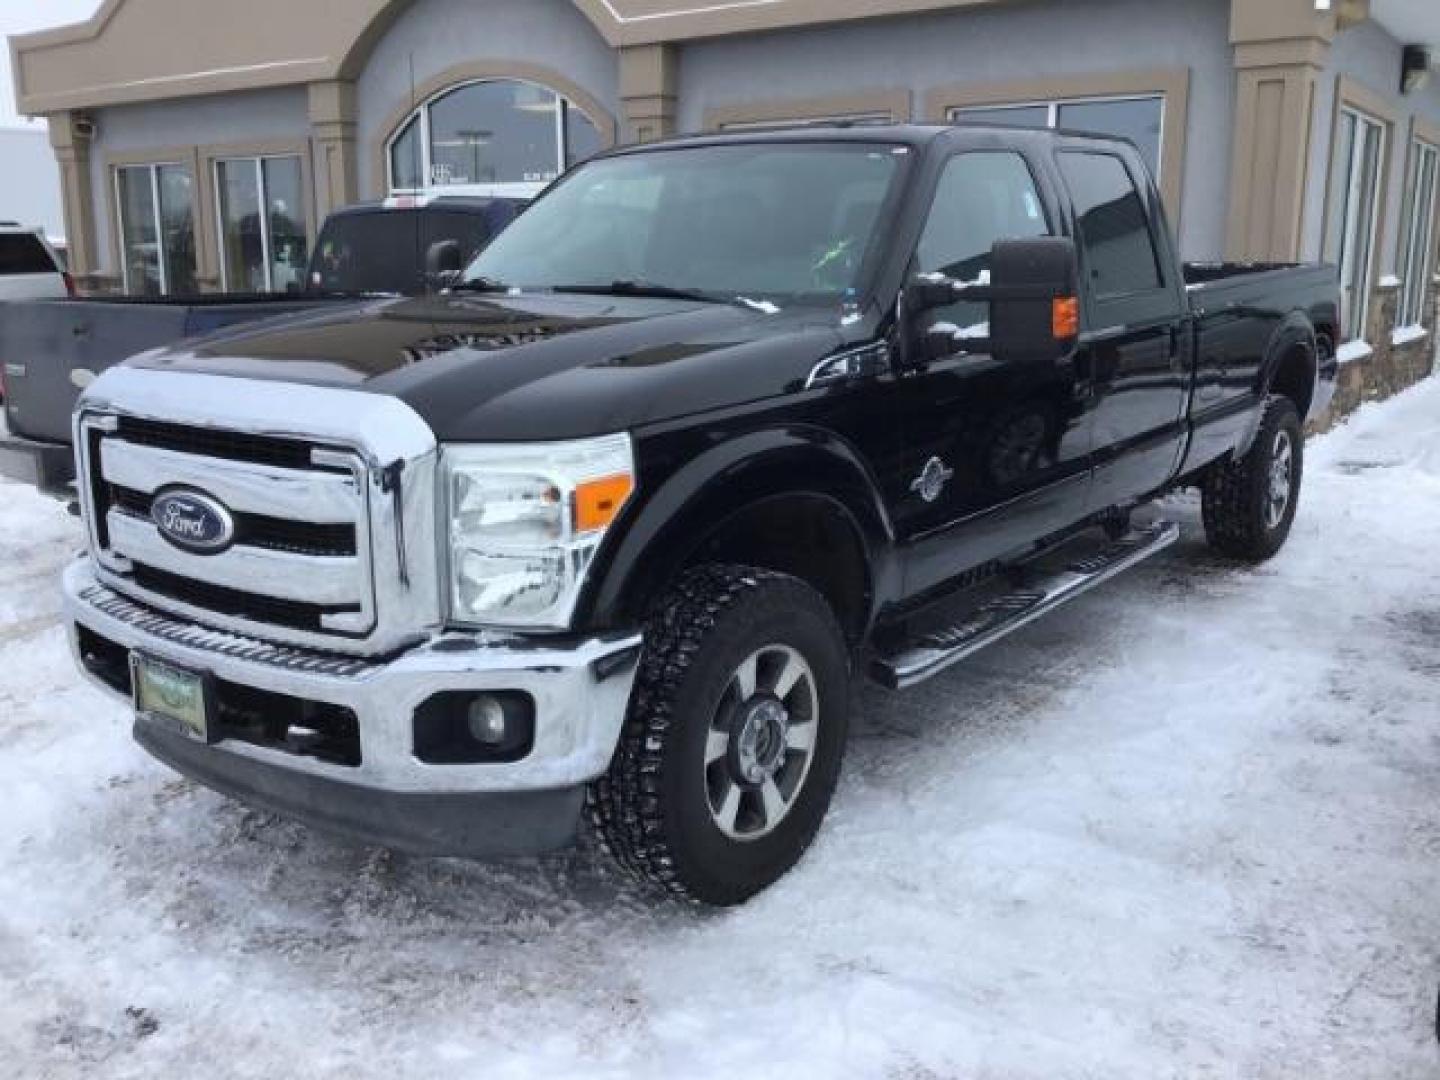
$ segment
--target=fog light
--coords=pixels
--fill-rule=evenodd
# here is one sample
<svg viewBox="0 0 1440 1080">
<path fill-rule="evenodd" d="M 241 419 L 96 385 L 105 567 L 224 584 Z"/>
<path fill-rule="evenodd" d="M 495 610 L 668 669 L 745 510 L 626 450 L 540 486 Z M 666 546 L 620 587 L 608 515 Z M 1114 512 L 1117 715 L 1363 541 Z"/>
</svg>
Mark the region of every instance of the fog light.
<svg viewBox="0 0 1440 1080">
<path fill-rule="evenodd" d="M 529 694 L 512 691 L 474 692 L 448 691 L 433 696 L 416 709 L 414 716 L 414 754 L 420 761 L 430 764 L 512 763 L 524 759 L 533 750 L 535 735 L 535 704 Z"/>
<path fill-rule="evenodd" d="M 468 726 L 469 734 L 476 742 L 487 745 L 499 745 L 505 741 L 508 727 L 505 711 L 499 701 L 492 697 L 484 696 L 473 699 L 468 710 Z"/>
</svg>

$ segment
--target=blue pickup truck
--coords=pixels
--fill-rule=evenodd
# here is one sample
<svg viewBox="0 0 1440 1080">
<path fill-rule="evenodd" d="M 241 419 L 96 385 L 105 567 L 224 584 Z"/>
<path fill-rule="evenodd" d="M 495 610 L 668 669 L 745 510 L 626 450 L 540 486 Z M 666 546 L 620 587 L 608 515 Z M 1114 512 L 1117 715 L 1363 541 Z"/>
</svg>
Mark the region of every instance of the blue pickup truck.
<svg viewBox="0 0 1440 1080">
<path fill-rule="evenodd" d="M 0 304 L 0 389 L 5 403 L 5 429 L 0 432 L 0 474 L 57 494 L 65 494 L 74 475 L 70 433 L 71 414 L 78 394 L 103 371 L 131 355 L 236 326 L 383 295 L 422 296 L 458 271 L 513 220 L 524 204 L 521 200 L 444 197 L 431 199 L 403 198 L 360 204 L 337 211 L 327 219 L 312 253 L 303 289 L 284 293 L 227 293 L 192 296 L 63 298 Z"/>
</svg>

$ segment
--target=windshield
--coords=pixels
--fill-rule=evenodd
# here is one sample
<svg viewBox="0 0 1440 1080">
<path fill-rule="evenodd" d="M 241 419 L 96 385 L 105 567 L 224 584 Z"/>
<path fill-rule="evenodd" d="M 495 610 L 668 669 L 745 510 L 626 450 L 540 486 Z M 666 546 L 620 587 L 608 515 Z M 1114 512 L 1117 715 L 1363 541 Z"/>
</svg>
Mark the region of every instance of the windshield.
<svg viewBox="0 0 1440 1080">
<path fill-rule="evenodd" d="M 881 144 L 761 143 L 666 150 L 599 160 L 581 167 L 533 206 L 467 268 L 466 279 L 523 289 L 605 288 L 619 284 L 688 291 L 718 298 L 757 297 L 773 300 L 829 300 L 858 287 L 861 266 L 906 150 Z"/>
<path fill-rule="evenodd" d="M 463 262 L 471 259 L 514 218 L 519 202 L 496 199 L 479 211 L 461 211 L 432 208 L 342 214 L 332 217 L 324 227 L 311 262 L 310 287 L 312 291 L 360 294 L 367 293 L 424 294 L 429 284 L 424 271 L 425 254 L 437 241 L 454 240 L 460 244 Z"/>
</svg>

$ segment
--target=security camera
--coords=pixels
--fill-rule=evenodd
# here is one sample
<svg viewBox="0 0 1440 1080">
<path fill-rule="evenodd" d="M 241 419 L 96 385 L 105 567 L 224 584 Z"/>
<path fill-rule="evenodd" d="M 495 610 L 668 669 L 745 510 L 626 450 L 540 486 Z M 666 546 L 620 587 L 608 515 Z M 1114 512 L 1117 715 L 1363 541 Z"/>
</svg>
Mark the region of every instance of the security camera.
<svg viewBox="0 0 1440 1080">
<path fill-rule="evenodd" d="M 85 140 L 92 140 L 96 133 L 96 124 L 92 116 L 82 114 L 75 117 L 72 122 L 73 133 L 78 138 Z"/>
<path fill-rule="evenodd" d="M 1401 94 L 1409 94 L 1422 90 L 1429 80 L 1431 63 L 1431 54 L 1426 47 L 1419 45 L 1410 45 L 1405 47 L 1402 56 Z"/>
</svg>

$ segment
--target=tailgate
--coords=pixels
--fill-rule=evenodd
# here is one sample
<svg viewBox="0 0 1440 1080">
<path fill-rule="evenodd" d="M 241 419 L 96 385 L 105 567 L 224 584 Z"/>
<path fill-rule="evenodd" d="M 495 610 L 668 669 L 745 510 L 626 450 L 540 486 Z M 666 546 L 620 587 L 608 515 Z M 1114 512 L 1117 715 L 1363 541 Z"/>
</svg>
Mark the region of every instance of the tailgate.
<svg viewBox="0 0 1440 1080">
<path fill-rule="evenodd" d="M 11 432 L 34 439 L 69 441 L 71 412 L 81 388 L 100 372 L 131 355 L 184 337 L 187 314 L 186 307 L 145 304 L 114 304 L 90 300 L 25 301 L 0 306 L 0 363 L 4 364 L 6 389 L 5 418 Z"/>
</svg>

